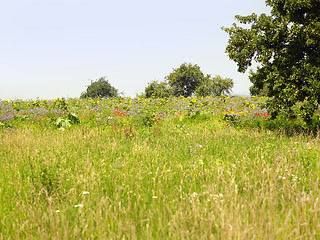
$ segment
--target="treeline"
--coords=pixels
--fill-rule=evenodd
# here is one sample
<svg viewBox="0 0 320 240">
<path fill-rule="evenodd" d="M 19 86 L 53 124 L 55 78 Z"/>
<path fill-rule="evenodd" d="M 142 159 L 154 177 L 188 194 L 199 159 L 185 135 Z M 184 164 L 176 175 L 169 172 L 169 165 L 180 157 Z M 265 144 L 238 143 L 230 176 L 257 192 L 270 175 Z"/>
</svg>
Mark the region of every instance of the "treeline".
<svg viewBox="0 0 320 240">
<path fill-rule="evenodd" d="M 197 64 L 182 63 L 179 68 L 175 68 L 163 81 L 151 81 L 145 89 L 144 92 L 138 95 L 139 97 L 148 98 L 159 98 L 179 96 L 189 97 L 194 95 L 202 97 L 207 96 L 218 96 L 231 94 L 233 85 L 234 85 L 233 80 L 229 78 L 223 78 L 218 75 L 213 77 L 209 74 L 205 75 Z M 91 81 L 91 84 L 87 87 L 86 91 L 81 94 L 80 98 L 118 97 L 119 91 L 109 83 L 105 76 L 95 81 Z"/>
</svg>

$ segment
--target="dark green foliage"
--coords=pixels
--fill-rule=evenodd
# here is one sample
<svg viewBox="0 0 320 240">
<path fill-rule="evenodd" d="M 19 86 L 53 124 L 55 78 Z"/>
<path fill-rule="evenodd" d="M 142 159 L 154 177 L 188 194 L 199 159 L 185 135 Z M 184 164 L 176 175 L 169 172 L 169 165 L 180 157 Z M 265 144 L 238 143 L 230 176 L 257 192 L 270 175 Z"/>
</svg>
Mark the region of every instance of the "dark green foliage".
<svg viewBox="0 0 320 240">
<path fill-rule="evenodd" d="M 231 94 L 232 90 L 231 90 L 234 84 L 232 79 L 228 78 L 222 78 L 222 77 L 218 75 L 219 76 L 215 76 L 212 80 L 213 80 L 213 95 L 216 96 L 228 95 Z"/>
<path fill-rule="evenodd" d="M 102 77 L 96 81 L 91 81 L 91 83 L 87 88 L 86 92 L 83 92 L 80 97 L 81 98 L 93 98 L 112 97 L 117 97 L 118 95 L 118 90 L 110 84 L 106 77 Z"/>
<path fill-rule="evenodd" d="M 47 167 L 43 167 L 40 172 L 39 177 L 40 187 L 44 188 L 49 196 L 56 192 L 58 190 L 59 186 L 59 180 L 56 172 L 54 170 L 56 169 L 51 169 Z"/>
<path fill-rule="evenodd" d="M 160 82 L 156 81 L 152 81 L 145 89 L 144 97 L 148 98 L 152 97 L 157 98 L 161 98 L 173 96 L 180 96 L 189 97 L 194 95 L 203 96 L 220 96 L 226 94 L 230 94 L 233 86 L 233 81 L 229 78 L 222 79 L 219 75 L 211 78 L 211 75 L 207 75 L 206 78 L 198 65 L 193 65 L 189 63 L 182 63 L 179 68 L 173 70 L 173 72 L 166 76 L 165 81 Z"/>
<path fill-rule="evenodd" d="M 164 82 L 153 81 L 152 82 L 148 84 L 148 85 L 145 89 L 145 97 L 148 98 L 154 97 L 155 98 L 164 98 L 168 97 L 172 95 L 171 90 L 167 82 L 163 81 Z"/>
<path fill-rule="evenodd" d="M 262 14 L 258 17 L 255 13 L 249 16 L 236 16 L 236 19 L 242 24 L 249 24 L 250 28 L 244 28 L 240 27 L 235 24 L 229 28 L 223 28 L 230 36 L 226 50 L 230 58 L 238 64 L 238 71 L 245 72 L 254 59 L 260 64 L 256 72 L 250 72 L 250 80 L 254 85 L 250 90 L 253 95 L 267 95 L 269 98 L 267 105 L 268 111 L 274 119 L 280 114 L 291 115 L 294 107 L 298 102 L 302 118 L 307 124 L 311 124 L 311 120 L 320 100 L 320 1 L 316 0 L 266 0 L 266 5 L 271 7 L 271 15 Z"/>
<path fill-rule="evenodd" d="M 200 84 L 195 91 L 197 96 L 210 96 L 208 95 L 217 96 L 227 95 L 231 93 L 231 90 L 233 86 L 233 80 L 229 78 L 225 78 L 225 79 L 218 75 L 214 77 L 212 77 L 209 75 L 207 75 Z"/>
<path fill-rule="evenodd" d="M 204 75 L 197 64 L 193 65 L 189 63 L 182 63 L 179 68 L 173 69 L 173 72 L 167 76 L 166 77 L 166 81 L 167 79 L 168 83 L 172 90 L 174 96 L 180 96 L 189 97 L 193 95 L 197 87 L 200 85 L 204 78 Z"/>
</svg>

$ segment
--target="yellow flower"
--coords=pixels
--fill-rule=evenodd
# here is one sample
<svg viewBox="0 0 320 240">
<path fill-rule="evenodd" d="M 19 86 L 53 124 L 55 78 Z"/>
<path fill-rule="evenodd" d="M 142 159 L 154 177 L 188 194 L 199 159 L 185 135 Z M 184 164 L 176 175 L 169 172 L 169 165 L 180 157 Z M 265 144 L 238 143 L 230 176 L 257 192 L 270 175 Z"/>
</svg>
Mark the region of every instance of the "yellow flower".
<svg viewBox="0 0 320 240">
<path fill-rule="evenodd" d="M 193 97 L 192 102 L 195 103 L 196 101 L 195 97 L 194 99 Z"/>
</svg>

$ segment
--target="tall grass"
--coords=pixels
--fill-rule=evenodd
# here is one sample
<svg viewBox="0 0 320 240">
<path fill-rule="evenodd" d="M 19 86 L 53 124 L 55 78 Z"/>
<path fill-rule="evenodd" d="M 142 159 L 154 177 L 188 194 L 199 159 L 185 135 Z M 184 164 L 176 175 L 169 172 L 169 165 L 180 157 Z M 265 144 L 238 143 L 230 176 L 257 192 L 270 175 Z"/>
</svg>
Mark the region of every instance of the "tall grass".
<svg viewBox="0 0 320 240">
<path fill-rule="evenodd" d="M 12 131 L 0 131 L 0 239 L 7 239 L 320 239 L 319 139 L 297 134 L 290 137 L 272 131 L 249 129 L 235 129 L 222 122 L 214 115 L 202 119 L 182 121 L 172 118 L 148 126 L 112 124 L 91 127 L 81 125 L 62 131 L 52 128 L 28 128 Z"/>
</svg>

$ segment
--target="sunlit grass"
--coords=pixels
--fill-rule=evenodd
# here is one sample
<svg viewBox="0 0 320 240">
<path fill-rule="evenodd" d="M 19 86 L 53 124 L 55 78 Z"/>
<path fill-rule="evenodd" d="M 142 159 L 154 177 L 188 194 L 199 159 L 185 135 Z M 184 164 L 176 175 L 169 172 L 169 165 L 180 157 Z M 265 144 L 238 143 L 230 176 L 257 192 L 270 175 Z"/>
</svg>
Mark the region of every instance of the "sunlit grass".
<svg viewBox="0 0 320 240">
<path fill-rule="evenodd" d="M 250 129 L 236 129 L 226 125 L 215 114 L 195 120 L 184 120 L 173 116 L 164 121 L 159 121 L 150 126 L 129 125 L 112 123 L 98 126 L 87 126 L 82 124 L 63 131 L 53 128 L 30 127 L 14 131 L 0 131 L 0 237 L 4 239 L 297 239 L 320 239 L 319 170 L 319 139 L 301 135 L 286 136 L 276 132 Z"/>
</svg>

